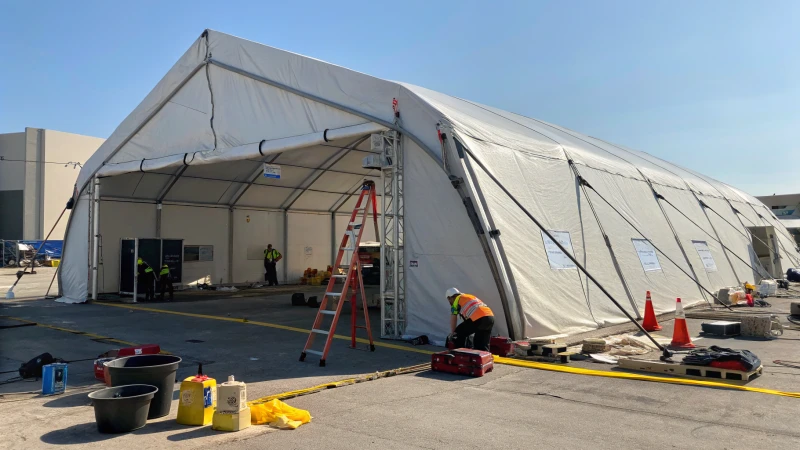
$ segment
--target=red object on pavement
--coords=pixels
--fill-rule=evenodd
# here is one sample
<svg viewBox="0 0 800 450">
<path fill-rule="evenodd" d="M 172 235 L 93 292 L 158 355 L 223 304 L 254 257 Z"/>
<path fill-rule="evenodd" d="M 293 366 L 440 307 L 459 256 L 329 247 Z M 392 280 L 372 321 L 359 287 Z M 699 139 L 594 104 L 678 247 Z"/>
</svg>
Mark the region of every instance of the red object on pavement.
<svg viewBox="0 0 800 450">
<path fill-rule="evenodd" d="M 123 348 L 118 351 L 118 357 L 133 356 L 143 355 L 158 354 L 161 350 L 159 344 L 144 344 L 139 346 Z"/>
<path fill-rule="evenodd" d="M 493 370 L 493 356 L 488 352 L 461 348 L 437 353 L 433 354 L 431 368 L 436 371 L 480 377 Z"/>
<path fill-rule="evenodd" d="M 108 386 L 110 386 L 110 380 L 107 369 L 104 364 L 115 359 L 115 357 L 105 357 L 103 358 L 99 358 L 94 361 L 94 375 L 97 380 L 103 382 Z"/>
<path fill-rule="evenodd" d="M 753 307 L 754 305 L 754 300 L 751 294 L 746 294 L 745 296 L 747 303 L 747 304 L 749 307 Z"/>
<path fill-rule="evenodd" d="M 492 354 L 505 357 L 514 355 L 515 343 L 508 337 L 499 336 L 497 337 L 490 337 L 490 350 Z"/>
<path fill-rule="evenodd" d="M 747 367 L 741 361 L 733 360 L 727 361 L 713 361 L 708 365 L 711 367 L 724 369 L 731 370 L 735 370 L 739 371 L 748 372 Z"/>
</svg>

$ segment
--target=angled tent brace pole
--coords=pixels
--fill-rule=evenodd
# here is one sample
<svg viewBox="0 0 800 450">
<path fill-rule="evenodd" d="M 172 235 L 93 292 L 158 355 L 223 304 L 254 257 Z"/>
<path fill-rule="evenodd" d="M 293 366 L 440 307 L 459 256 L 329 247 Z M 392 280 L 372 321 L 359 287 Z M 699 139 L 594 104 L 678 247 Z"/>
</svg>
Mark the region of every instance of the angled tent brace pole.
<svg viewBox="0 0 800 450">
<path fill-rule="evenodd" d="M 636 320 L 620 304 L 584 266 L 535 218 L 505 187 L 470 150 L 464 147 L 464 152 L 469 155 L 472 159 L 490 178 L 525 214 L 528 218 L 532 220 L 539 229 L 575 264 L 611 301 L 641 332 L 645 334 L 648 338 L 662 353 L 661 359 L 666 360 L 672 357 L 673 353 L 654 339 Z"/>
</svg>

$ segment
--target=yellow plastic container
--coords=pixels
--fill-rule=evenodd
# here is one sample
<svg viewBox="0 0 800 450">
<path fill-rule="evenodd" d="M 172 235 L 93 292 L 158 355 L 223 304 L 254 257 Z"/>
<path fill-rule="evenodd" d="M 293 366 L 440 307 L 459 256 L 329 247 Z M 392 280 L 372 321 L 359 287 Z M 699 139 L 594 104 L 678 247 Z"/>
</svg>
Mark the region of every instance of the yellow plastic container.
<svg viewBox="0 0 800 450">
<path fill-rule="evenodd" d="M 212 429 L 220 431 L 224 431 L 235 432 L 246 428 L 251 425 L 251 411 L 249 407 L 245 407 L 243 410 L 234 413 L 228 412 L 215 412 L 213 418 Z"/>
<path fill-rule="evenodd" d="M 315 277 L 311 279 L 311 283 L 309 283 L 313 286 L 320 286 L 323 278 Z"/>
<path fill-rule="evenodd" d="M 58 267 L 60 263 L 60 259 L 53 259 L 49 261 L 51 262 L 50 263 L 51 267 Z"/>
<path fill-rule="evenodd" d="M 217 404 L 216 385 L 216 379 L 198 375 L 189 377 L 183 380 L 180 387 L 180 397 L 177 418 L 179 424 L 195 426 L 202 426 L 212 424 L 213 416 Z"/>
</svg>

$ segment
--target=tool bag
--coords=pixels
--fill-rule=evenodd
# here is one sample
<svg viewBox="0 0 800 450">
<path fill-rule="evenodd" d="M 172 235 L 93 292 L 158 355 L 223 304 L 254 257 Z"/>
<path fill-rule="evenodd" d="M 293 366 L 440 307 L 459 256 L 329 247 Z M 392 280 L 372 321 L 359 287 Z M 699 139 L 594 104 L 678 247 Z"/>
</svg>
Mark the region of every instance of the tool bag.
<svg viewBox="0 0 800 450">
<path fill-rule="evenodd" d="M 756 369 L 761 366 L 761 361 L 756 355 L 747 350 L 737 350 L 715 346 L 711 346 L 706 349 L 691 350 L 683 360 L 683 364 L 724 368 L 745 371 L 750 371 Z"/>
<path fill-rule="evenodd" d="M 303 293 L 294 293 L 291 298 L 291 302 L 292 306 L 306 306 L 306 302 L 305 297 Z"/>
<path fill-rule="evenodd" d="M 20 365 L 19 372 L 20 376 L 24 379 L 35 378 L 41 378 L 42 376 L 43 366 L 56 362 L 56 359 L 50 353 L 44 353 Z"/>
</svg>

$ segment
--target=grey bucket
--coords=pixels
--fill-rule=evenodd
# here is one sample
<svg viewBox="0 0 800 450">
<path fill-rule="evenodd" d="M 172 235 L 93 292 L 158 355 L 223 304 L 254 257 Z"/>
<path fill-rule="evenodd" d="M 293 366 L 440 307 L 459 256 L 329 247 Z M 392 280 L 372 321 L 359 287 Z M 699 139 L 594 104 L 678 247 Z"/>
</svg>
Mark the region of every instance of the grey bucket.
<svg viewBox="0 0 800 450">
<path fill-rule="evenodd" d="M 122 433 L 131 431 L 141 428 L 146 424 L 148 412 L 152 401 L 159 389 L 155 386 L 138 384 L 106 388 L 93 392 L 88 395 L 93 404 L 97 426 L 100 433 Z"/>
<path fill-rule="evenodd" d="M 176 372 L 182 358 L 176 356 L 155 354 L 157 355 L 147 355 L 123 357 L 106 363 L 108 370 L 112 387 L 135 384 L 145 384 L 157 387 L 158 391 L 152 401 L 147 418 L 152 419 L 162 417 L 169 414 L 173 396 Z"/>
</svg>

